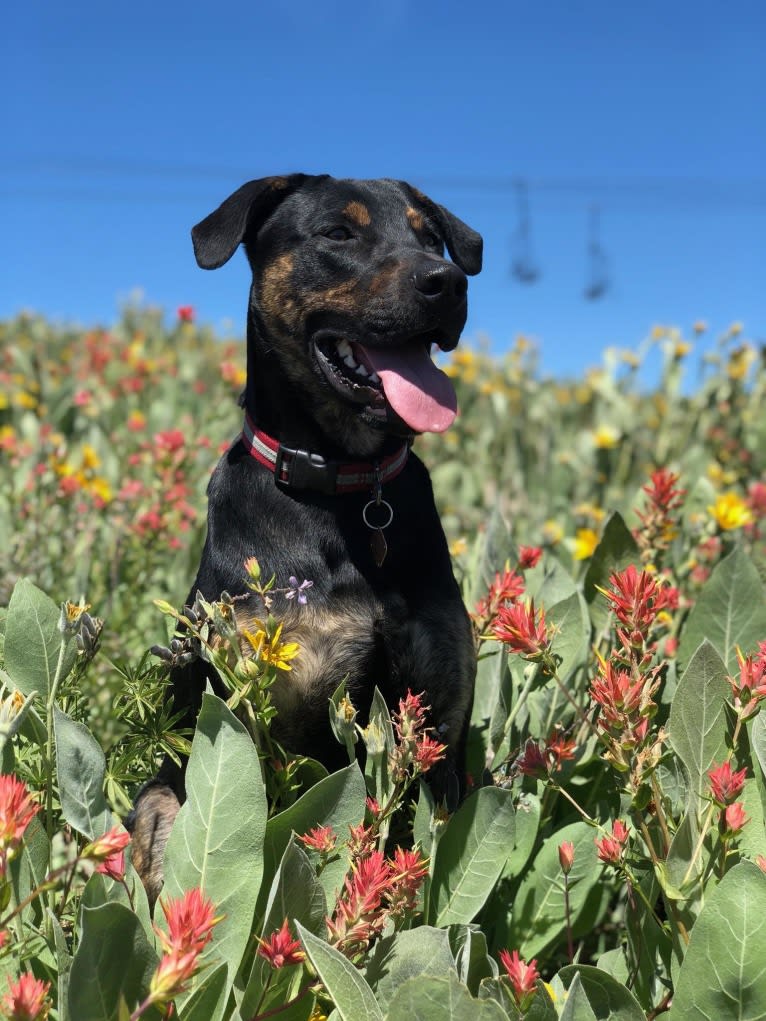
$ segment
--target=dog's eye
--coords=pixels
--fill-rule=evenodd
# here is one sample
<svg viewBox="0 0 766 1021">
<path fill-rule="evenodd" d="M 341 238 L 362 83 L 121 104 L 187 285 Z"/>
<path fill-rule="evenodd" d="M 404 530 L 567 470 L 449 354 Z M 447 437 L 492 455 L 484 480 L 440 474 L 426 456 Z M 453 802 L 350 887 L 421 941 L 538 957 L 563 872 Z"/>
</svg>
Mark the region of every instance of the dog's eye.
<svg viewBox="0 0 766 1021">
<path fill-rule="evenodd" d="M 337 226 L 327 231 L 326 231 L 324 236 L 333 241 L 343 241 L 351 239 L 352 235 L 348 229 L 343 226 Z"/>
<path fill-rule="evenodd" d="M 423 237 L 423 243 L 426 248 L 432 249 L 440 253 L 443 252 L 443 242 L 433 232 L 427 231 Z"/>
</svg>

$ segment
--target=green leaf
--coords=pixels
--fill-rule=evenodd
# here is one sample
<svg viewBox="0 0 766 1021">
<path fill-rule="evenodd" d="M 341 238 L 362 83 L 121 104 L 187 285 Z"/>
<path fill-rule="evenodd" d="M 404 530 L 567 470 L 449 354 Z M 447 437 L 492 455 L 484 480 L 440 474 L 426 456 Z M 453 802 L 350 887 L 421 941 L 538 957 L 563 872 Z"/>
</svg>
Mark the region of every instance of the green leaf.
<svg viewBox="0 0 766 1021">
<path fill-rule="evenodd" d="M 229 982 L 233 980 L 250 936 L 255 905 L 263 872 L 263 845 L 267 811 L 266 797 L 257 751 L 248 733 L 220 698 L 205 692 L 194 736 L 186 776 L 187 800 L 178 813 L 165 851 L 165 897 L 179 897 L 185 890 L 201 887 L 223 917 L 214 929 L 208 956 L 223 958 L 229 967 Z"/>
<path fill-rule="evenodd" d="M 11 861 L 9 866 L 13 892 L 16 903 L 20 903 L 37 887 L 41 885 L 48 871 L 50 859 L 50 844 L 40 817 L 42 813 L 38 813 L 30 822 L 25 832 L 20 851 Z M 27 919 L 40 913 L 41 905 L 40 900 L 35 900 L 22 911 L 22 918 Z"/>
<path fill-rule="evenodd" d="M 49 910 L 47 915 L 50 926 L 53 932 L 56 955 L 57 985 L 58 998 L 57 1002 L 60 1021 L 69 1021 L 68 1000 L 69 979 L 73 958 L 69 951 L 65 934 L 57 917 Z"/>
<path fill-rule="evenodd" d="M 327 904 L 324 892 L 317 878 L 315 870 L 307 854 L 291 839 L 286 848 L 276 875 L 272 883 L 265 911 L 265 919 L 259 934 L 263 939 L 282 926 L 284 919 L 297 919 L 311 932 L 318 935 L 324 932 Z M 249 1017 L 255 1013 L 267 983 L 273 987 L 275 978 L 271 964 L 262 957 L 255 955 L 240 1010 L 243 1017 Z"/>
<path fill-rule="evenodd" d="M 82 926 L 81 937 L 70 971 L 68 1001 L 70 1016 L 78 1021 L 117 1021 L 120 998 L 134 1005 L 146 994 L 151 976 L 158 962 L 157 956 L 149 944 L 138 919 L 130 910 L 120 904 L 112 903 L 93 909 L 85 907 L 81 911 Z"/>
<path fill-rule="evenodd" d="M 763 963 L 766 950 L 766 876 L 752 863 L 742 862 L 729 871 L 709 896 L 691 933 L 691 939 L 678 975 L 670 1019 L 674 1021 L 708 1021 L 725 1018 L 729 1021 L 764 1021 L 766 1017 L 766 970 Z"/>
<path fill-rule="evenodd" d="M 645 1014 L 638 1002 L 629 990 L 612 976 L 596 967 L 580 965 L 572 965 L 564 968 L 558 973 L 565 986 L 569 987 L 574 978 L 578 976 L 589 1005 L 598 1021 L 645 1021 Z"/>
<path fill-rule="evenodd" d="M 330 775 L 308 791 L 294 804 L 268 821 L 264 852 L 265 869 L 264 882 L 270 884 L 292 833 L 303 835 L 315 826 L 330 826 L 342 841 L 348 833 L 348 827 L 362 822 L 365 811 L 366 788 L 364 779 L 357 763 L 353 762 L 348 766 Z M 343 848 L 337 860 L 328 862 L 320 877 L 320 882 L 326 894 L 329 904 L 333 904 L 349 866 L 349 856 Z M 268 888 L 264 888 L 259 899 L 259 914 L 264 910 Z"/>
<path fill-rule="evenodd" d="M 555 628 L 552 648 L 558 662 L 557 673 L 561 681 L 565 683 L 571 678 L 576 669 L 587 661 L 590 645 L 591 624 L 587 606 L 580 592 L 574 592 L 570 596 L 546 610 L 546 622 Z"/>
<path fill-rule="evenodd" d="M 622 571 L 632 563 L 639 563 L 639 550 L 633 537 L 620 514 L 615 512 L 608 519 L 598 545 L 592 557 L 584 582 L 584 597 L 590 608 L 590 616 L 596 631 L 600 632 L 605 625 L 610 612 L 608 602 L 598 589 L 608 589 L 611 574 Z"/>
<path fill-rule="evenodd" d="M 707 773 L 715 762 L 720 762 L 726 755 L 727 722 L 725 711 L 726 697 L 730 690 L 726 677 L 726 666 L 713 646 L 705 640 L 696 651 L 679 681 L 669 716 L 668 731 L 671 745 L 683 763 L 689 778 L 691 795 L 700 799 L 708 787 Z M 699 811 L 701 801 L 690 803 L 690 810 Z"/>
<path fill-rule="evenodd" d="M 447 930 L 423 925 L 382 939 L 376 945 L 368 961 L 365 976 L 367 982 L 374 991 L 376 999 L 381 1008 L 386 1009 L 399 986 L 409 979 L 423 975 L 442 976 L 456 968 Z"/>
<path fill-rule="evenodd" d="M 752 751 L 753 751 L 758 762 L 764 783 L 766 783 L 766 712 L 760 711 L 751 721 L 748 729 Z"/>
<path fill-rule="evenodd" d="M 483 979 L 497 976 L 498 967 L 488 956 L 487 940 L 485 934 L 477 928 L 466 925 L 451 925 L 449 931 L 450 945 L 453 951 L 458 978 L 468 988 L 472 995 L 478 995 L 479 984 Z"/>
<path fill-rule="evenodd" d="M 589 1002 L 581 981 L 579 974 L 576 974 L 569 989 L 568 996 L 560 1017 L 561 1021 L 597 1021 L 597 1017 Z"/>
<path fill-rule="evenodd" d="M 389 773 L 389 760 L 395 746 L 393 728 L 389 711 L 384 698 L 376 686 L 369 714 L 369 722 L 362 735 L 366 748 L 365 767 L 364 772 L 370 794 L 382 805 L 387 803 L 393 792 L 393 783 Z"/>
<path fill-rule="evenodd" d="M 515 840 L 513 848 L 503 869 L 502 877 L 511 879 L 519 876 L 525 867 L 532 853 L 538 832 L 541 810 L 541 803 L 537 795 L 524 792 L 520 796 L 516 806 L 515 823 Z"/>
<path fill-rule="evenodd" d="M 180 1015 L 181 1021 L 220 1021 L 225 1015 L 228 997 L 228 969 L 226 964 L 222 964 L 212 971 L 203 973 L 202 980 L 183 1008 Z"/>
<path fill-rule="evenodd" d="M 27 696 L 36 690 L 44 699 L 48 695 L 58 669 L 61 679 L 68 674 L 76 658 L 77 650 L 73 640 L 65 641 L 59 629 L 60 608 L 28 579 L 22 578 L 16 583 L 9 603 L 5 639 L 5 669 L 18 689 Z"/>
<path fill-rule="evenodd" d="M 391 1003 L 386 1021 L 473 1021 L 508 1021 L 509 1016 L 494 999 L 473 999 L 466 987 L 453 974 L 446 977 L 421 977 L 408 980 L 398 990 Z"/>
<path fill-rule="evenodd" d="M 342 1021 L 383 1021 L 383 1015 L 368 984 L 357 969 L 338 951 L 296 923 L 298 935 L 314 968 L 335 1004 Z"/>
<path fill-rule="evenodd" d="M 743 550 L 737 548 L 716 566 L 691 611 L 681 633 L 677 657 L 680 670 L 688 664 L 701 642 L 708 639 L 724 662 L 728 673 L 735 674 L 739 671 L 736 653 L 737 646 L 745 653 L 753 651 L 766 634 L 766 605 L 763 588 L 757 570 Z"/>
<path fill-rule="evenodd" d="M 584 822 L 576 822 L 560 829 L 544 841 L 531 868 L 523 877 L 515 896 L 509 936 L 512 946 L 518 947 L 520 955 L 528 961 L 553 941 L 562 942 L 565 938 L 564 920 L 566 916 L 564 897 L 564 884 L 557 847 L 564 841 L 570 841 L 574 846 L 575 855 L 572 869 L 569 875 L 569 894 L 570 912 L 575 930 L 579 912 L 585 909 L 590 893 L 602 883 L 602 869 L 598 859 L 595 844 L 596 830 Z"/>
<path fill-rule="evenodd" d="M 103 791 L 105 768 L 105 759 L 102 749 L 84 724 L 74 721 L 54 704 L 53 710 L 56 747 L 56 758 L 62 814 L 72 827 L 92 840 L 103 834 L 113 826 L 112 814 L 106 802 Z"/>
<path fill-rule="evenodd" d="M 479 790 L 464 801 L 456 813 L 450 818 L 436 849 L 432 879 L 430 909 L 432 923 L 440 927 L 455 923 L 470 923 L 486 901 L 503 869 L 515 840 L 515 817 L 512 792 L 488 786 Z"/>
<path fill-rule="evenodd" d="M 480 985 L 477 997 L 481 1000 L 492 1000 L 499 1004 L 511 1021 L 521 1021 L 522 1017 L 513 995 L 510 984 L 507 978 L 485 978 Z M 550 1021 L 557 1021 L 558 1016 L 555 1010 L 551 1005 Z M 533 1004 L 537 1001 L 538 997 L 536 994 Z"/>
</svg>

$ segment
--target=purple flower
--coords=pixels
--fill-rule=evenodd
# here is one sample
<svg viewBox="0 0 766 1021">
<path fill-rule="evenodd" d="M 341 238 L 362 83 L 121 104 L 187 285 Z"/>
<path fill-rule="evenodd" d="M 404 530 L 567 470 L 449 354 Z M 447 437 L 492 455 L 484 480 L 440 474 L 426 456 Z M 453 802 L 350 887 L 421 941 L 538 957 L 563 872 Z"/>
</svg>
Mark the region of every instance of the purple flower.
<svg viewBox="0 0 766 1021">
<path fill-rule="evenodd" d="M 305 580 L 299 584 L 296 576 L 290 576 L 288 581 L 289 588 L 285 593 L 285 598 L 289 600 L 297 597 L 298 604 L 306 605 L 307 601 L 306 591 L 313 586 L 313 581 Z"/>
</svg>

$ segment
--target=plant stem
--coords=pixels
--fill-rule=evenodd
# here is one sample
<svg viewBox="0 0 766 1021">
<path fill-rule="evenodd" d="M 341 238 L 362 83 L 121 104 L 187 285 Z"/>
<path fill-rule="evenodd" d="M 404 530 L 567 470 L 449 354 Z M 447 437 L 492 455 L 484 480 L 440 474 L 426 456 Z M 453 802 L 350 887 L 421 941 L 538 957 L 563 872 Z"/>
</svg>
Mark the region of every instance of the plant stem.
<svg viewBox="0 0 766 1021">
<path fill-rule="evenodd" d="M 567 872 L 564 875 L 564 892 L 565 914 L 567 933 L 567 940 L 569 963 L 572 964 L 574 959 L 571 918 L 569 894 L 568 877 Z"/>
</svg>

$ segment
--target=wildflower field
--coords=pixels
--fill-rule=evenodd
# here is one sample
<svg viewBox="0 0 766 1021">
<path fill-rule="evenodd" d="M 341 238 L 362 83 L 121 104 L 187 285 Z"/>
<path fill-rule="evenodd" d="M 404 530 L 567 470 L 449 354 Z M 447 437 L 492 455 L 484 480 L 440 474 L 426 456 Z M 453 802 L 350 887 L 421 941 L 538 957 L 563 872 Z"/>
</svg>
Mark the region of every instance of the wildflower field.
<svg viewBox="0 0 766 1021">
<path fill-rule="evenodd" d="M 205 488 L 214 463 L 242 426 L 236 400 L 244 381 L 244 346 L 218 339 L 184 308 L 170 327 L 152 310 L 129 309 L 111 330 L 66 329 L 27 315 L 0 326 L 0 1016 L 11 1019 L 240 1021 L 432 1021 L 717 1019 L 766 1020 L 766 494 L 765 358 L 735 323 L 720 339 L 658 326 L 634 351 L 608 350 L 601 367 L 571 381 L 540 378 L 534 345 L 521 337 L 502 360 L 461 347 L 444 363 L 458 390 L 461 414 L 446 435 L 418 438 L 416 448 L 429 466 L 464 597 L 474 617 L 479 664 L 468 756 L 468 797 L 450 817 L 420 779 L 442 755 L 419 692 L 410 692 L 392 714 L 376 696 L 368 725 L 359 727 L 342 683 L 328 709 L 334 734 L 349 751 L 349 766 L 329 776 L 319 763 L 290 755 L 270 738 L 271 690 L 301 651 L 281 639 L 277 594 L 310 601 L 312 590 L 298 579 L 265 578 L 252 560 L 242 570 L 263 610 L 259 633 L 238 633 L 229 596 L 183 608 L 204 537 Z M 163 755 L 189 752 L 188 799 L 177 817 L 166 852 L 166 884 L 153 918 L 131 862 L 131 845 L 120 821 Z M 195 654 L 214 663 L 229 693 L 227 701 L 206 693 L 195 734 L 176 730 L 162 694 L 169 665 Z M 646 358 L 661 362 L 657 383 L 640 383 Z"/>
</svg>

